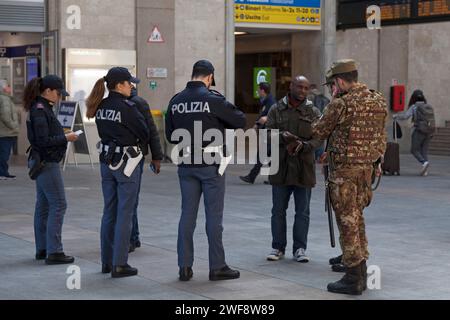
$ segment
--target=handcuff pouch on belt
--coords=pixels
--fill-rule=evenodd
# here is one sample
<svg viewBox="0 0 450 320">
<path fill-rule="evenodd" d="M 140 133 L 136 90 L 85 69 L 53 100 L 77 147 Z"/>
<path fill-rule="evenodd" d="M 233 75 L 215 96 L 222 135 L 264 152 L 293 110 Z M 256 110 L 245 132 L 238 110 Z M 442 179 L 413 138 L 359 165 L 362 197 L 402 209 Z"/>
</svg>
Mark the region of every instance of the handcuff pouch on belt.
<svg viewBox="0 0 450 320">
<path fill-rule="evenodd" d="M 107 146 L 108 146 L 107 151 L 106 148 L 103 150 L 103 158 L 104 162 L 108 165 L 117 165 L 117 163 L 113 164 L 115 152 L 117 144 L 116 143 L 112 141 L 113 142 L 109 142 Z"/>
<path fill-rule="evenodd" d="M 139 147 L 134 146 L 130 146 L 126 147 L 118 146 L 115 142 L 111 142 L 106 146 L 102 145 L 103 153 L 103 159 L 110 169 L 115 171 L 121 168 L 124 163 L 125 163 L 123 170 L 124 176 L 130 177 L 133 173 L 135 169 L 139 164 L 143 157 L 143 155 Z"/>
</svg>

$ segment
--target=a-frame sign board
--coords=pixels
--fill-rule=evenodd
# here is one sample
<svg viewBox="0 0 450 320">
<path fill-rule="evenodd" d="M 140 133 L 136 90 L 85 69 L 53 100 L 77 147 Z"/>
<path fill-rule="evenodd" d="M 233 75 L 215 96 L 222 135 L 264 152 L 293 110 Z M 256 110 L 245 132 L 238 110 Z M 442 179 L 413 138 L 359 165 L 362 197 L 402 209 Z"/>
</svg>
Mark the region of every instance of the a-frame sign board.
<svg viewBox="0 0 450 320">
<path fill-rule="evenodd" d="M 75 132 L 82 129 L 83 133 L 79 137 L 77 141 L 68 143 L 64 161 L 63 170 L 65 170 L 67 164 L 70 151 L 72 151 L 73 156 L 76 167 L 78 164 L 75 154 L 87 154 L 89 158 L 92 168 L 94 167 L 93 164 L 89 148 L 89 144 L 87 135 L 78 102 L 68 101 L 64 101 L 60 103 L 60 104 L 57 116 L 58 121 L 60 122 L 65 132 L 66 133 L 71 131 Z"/>
</svg>

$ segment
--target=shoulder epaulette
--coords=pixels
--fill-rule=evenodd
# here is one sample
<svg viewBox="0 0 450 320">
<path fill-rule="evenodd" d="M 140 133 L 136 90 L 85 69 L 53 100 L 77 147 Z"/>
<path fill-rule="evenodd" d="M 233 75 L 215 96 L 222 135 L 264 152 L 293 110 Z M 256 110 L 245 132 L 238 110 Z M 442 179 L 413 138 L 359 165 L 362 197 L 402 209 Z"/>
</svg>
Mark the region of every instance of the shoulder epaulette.
<svg viewBox="0 0 450 320">
<path fill-rule="evenodd" d="M 209 92 L 215 95 L 220 97 L 225 98 L 221 93 L 215 90 L 210 89 L 209 91 L 211 91 Z"/>
<path fill-rule="evenodd" d="M 132 106 L 136 105 L 134 104 L 136 103 L 130 100 L 126 99 L 124 101 L 127 105 Z"/>
</svg>

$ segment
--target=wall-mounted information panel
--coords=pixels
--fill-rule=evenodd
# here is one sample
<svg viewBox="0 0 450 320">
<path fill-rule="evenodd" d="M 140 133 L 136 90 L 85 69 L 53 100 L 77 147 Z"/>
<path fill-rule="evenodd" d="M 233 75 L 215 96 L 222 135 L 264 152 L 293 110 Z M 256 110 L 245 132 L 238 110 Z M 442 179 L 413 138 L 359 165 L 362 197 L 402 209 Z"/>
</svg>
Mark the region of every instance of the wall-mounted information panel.
<svg viewBox="0 0 450 320">
<path fill-rule="evenodd" d="M 395 0 L 373 1 L 345 0 L 338 0 L 338 18 L 337 25 L 338 29 L 357 28 L 366 27 L 367 15 L 366 11 L 369 6 L 374 5 L 378 5 L 381 10 L 381 26 L 386 25 L 407 24 L 446 21 L 450 21 L 450 0 Z"/>
</svg>

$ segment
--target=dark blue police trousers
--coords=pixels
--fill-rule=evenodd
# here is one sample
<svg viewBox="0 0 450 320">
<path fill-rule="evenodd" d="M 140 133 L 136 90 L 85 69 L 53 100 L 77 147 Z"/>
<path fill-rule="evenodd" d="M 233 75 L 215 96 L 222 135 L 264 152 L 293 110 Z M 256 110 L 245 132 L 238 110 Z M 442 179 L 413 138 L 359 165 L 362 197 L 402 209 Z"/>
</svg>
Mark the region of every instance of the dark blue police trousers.
<svg viewBox="0 0 450 320">
<path fill-rule="evenodd" d="M 130 177 L 125 176 L 121 167 L 117 170 L 111 170 L 106 164 L 101 163 L 102 186 L 104 201 L 104 208 L 101 226 L 101 249 L 102 263 L 115 266 L 122 266 L 128 263 L 128 249 L 129 251 L 132 217 L 134 212 L 138 189 L 141 171 L 140 166 L 137 166 Z"/>
<path fill-rule="evenodd" d="M 217 166 L 208 166 L 206 167 L 179 167 L 178 172 L 181 190 L 182 200 L 182 211 L 179 223 L 177 248 L 178 254 L 178 263 L 179 267 L 192 267 L 194 259 L 193 235 L 194 233 L 201 195 L 203 194 L 206 220 L 206 231 L 208 239 L 209 249 L 209 264 L 210 270 L 220 269 L 226 265 L 225 260 L 225 255 L 222 240 L 223 225 L 222 227 L 224 203 L 225 183 L 225 176 L 219 176 Z"/>
<path fill-rule="evenodd" d="M 34 227 L 36 251 L 46 250 L 47 254 L 51 254 L 63 252 L 63 247 L 61 237 L 63 221 L 67 206 L 66 202 L 64 186 L 59 163 L 47 163 L 36 180 L 36 201 L 34 219 Z"/>
<path fill-rule="evenodd" d="M 145 158 L 143 158 L 139 164 L 139 165 L 141 172 L 139 176 L 137 195 L 132 220 L 132 229 L 130 239 L 130 244 L 134 245 L 139 241 L 140 241 L 139 235 L 140 235 L 139 229 L 138 218 L 137 214 L 139 202 L 139 196 L 141 188 L 142 176 L 144 170 Z"/>
</svg>

